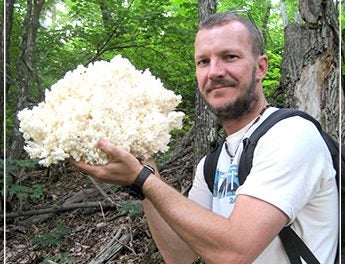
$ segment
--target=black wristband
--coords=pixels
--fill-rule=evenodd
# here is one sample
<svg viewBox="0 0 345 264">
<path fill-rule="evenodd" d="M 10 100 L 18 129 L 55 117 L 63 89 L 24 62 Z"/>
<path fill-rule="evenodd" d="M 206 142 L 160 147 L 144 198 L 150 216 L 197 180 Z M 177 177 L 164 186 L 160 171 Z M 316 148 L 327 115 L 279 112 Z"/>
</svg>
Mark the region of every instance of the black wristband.
<svg viewBox="0 0 345 264">
<path fill-rule="evenodd" d="M 140 172 L 136 178 L 134 183 L 130 186 L 130 189 L 129 194 L 132 196 L 141 200 L 143 200 L 145 197 L 142 191 L 142 187 L 144 183 L 150 175 L 155 173 L 155 169 L 147 165 L 144 165 L 143 169 Z"/>
</svg>

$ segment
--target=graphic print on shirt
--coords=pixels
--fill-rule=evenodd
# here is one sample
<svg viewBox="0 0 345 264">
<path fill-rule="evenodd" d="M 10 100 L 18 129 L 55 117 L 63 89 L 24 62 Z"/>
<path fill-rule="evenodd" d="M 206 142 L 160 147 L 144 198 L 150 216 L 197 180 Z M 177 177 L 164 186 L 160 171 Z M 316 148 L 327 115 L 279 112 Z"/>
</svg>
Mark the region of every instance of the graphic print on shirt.
<svg viewBox="0 0 345 264">
<path fill-rule="evenodd" d="M 235 201 L 235 193 L 238 187 L 239 187 L 238 170 L 238 165 L 236 164 L 230 164 L 229 169 L 225 172 L 220 171 L 218 167 L 217 169 L 215 179 L 213 194 L 214 197 L 219 198 L 225 198 L 225 197 L 229 198 L 230 205 L 231 203 L 232 205 Z"/>
</svg>

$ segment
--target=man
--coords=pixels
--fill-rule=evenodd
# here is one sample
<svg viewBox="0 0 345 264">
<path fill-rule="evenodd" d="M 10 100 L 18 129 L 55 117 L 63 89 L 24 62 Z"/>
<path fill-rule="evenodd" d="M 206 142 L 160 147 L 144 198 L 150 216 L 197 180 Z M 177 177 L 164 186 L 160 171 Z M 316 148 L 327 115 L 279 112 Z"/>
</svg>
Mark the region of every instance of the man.
<svg viewBox="0 0 345 264">
<path fill-rule="evenodd" d="M 204 159 L 200 161 L 188 199 L 160 180 L 158 171 L 154 175 L 130 154 L 108 142 L 101 140 L 98 145 L 103 151 L 112 157 L 112 161 L 104 166 L 93 166 L 80 162 L 71 161 L 75 166 L 103 182 L 127 185 L 137 182 L 146 198 L 143 203 L 151 233 L 166 263 L 191 263 L 199 256 L 208 263 L 290 263 L 277 235 L 284 226 L 291 224 L 293 228 L 302 238 L 321 263 L 332 263 L 335 257 L 337 244 L 337 203 L 338 197 L 332 162 L 327 148 L 314 124 L 299 117 L 292 117 L 279 122 L 260 139 L 254 153 L 253 167 L 244 184 L 238 188 L 237 170 L 239 159 L 243 147 L 242 142 L 243 138 L 251 134 L 259 124 L 277 109 L 268 106 L 263 93 L 262 81 L 268 68 L 268 59 L 264 54 L 263 41 L 255 25 L 235 14 L 226 13 L 212 16 L 200 26 L 195 41 L 195 62 L 199 91 L 211 109 L 217 116 L 228 136 L 221 152 L 217 167 L 214 191 L 210 192 L 204 179 L 203 171 Z M 149 161 L 152 167 L 154 161 Z"/>
</svg>

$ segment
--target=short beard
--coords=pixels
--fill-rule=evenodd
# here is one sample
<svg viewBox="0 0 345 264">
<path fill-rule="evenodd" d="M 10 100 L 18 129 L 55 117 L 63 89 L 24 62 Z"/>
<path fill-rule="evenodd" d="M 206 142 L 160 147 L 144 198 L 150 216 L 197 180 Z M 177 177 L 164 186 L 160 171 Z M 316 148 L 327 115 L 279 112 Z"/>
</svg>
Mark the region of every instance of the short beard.
<svg viewBox="0 0 345 264">
<path fill-rule="evenodd" d="M 252 112 L 255 108 L 255 106 L 259 100 L 259 97 L 256 91 L 255 69 L 252 75 L 252 79 L 251 83 L 247 86 L 242 95 L 234 102 L 228 103 L 221 107 L 214 107 L 206 102 L 209 107 L 211 111 L 217 118 L 219 123 L 221 124 L 225 121 L 242 119 L 243 117 Z"/>
</svg>

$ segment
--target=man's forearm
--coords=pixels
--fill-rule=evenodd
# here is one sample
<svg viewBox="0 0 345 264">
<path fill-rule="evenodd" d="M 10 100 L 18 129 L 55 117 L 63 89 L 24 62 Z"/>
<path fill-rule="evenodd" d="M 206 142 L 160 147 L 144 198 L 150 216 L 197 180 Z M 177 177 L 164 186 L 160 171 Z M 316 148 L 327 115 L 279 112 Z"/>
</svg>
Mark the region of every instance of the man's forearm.
<svg viewBox="0 0 345 264">
<path fill-rule="evenodd" d="M 223 224 L 218 225 L 208 219 L 209 215 L 204 208 L 196 208 L 193 202 L 187 202 L 185 197 L 183 197 L 170 187 L 158 180 L 152 180 L 155 178 L 150 176 L 144 186 L 144 192 L 146 196 L 145 205 L 145 212 L 149 220 L 150 229 L 160 251 L 164 257 L 167 263 L 192 263 L 194 258 L 190 258 L 187 262 L 183 256 L 185 254 L 184 250 L 188 248 L 190 252 L 196 252 L 205 260 L 214 258 L 211 256 L 216 252 L 215 248 L 220 247 L 219 240 L 223 240 L 219 230 L 217 236 L 211 229 L 217 229 L 221 226 L 225 227 L 226 219 L 213 215 L 215 218 L 223 220 Z M 204 219 L 202 224 L 198 221 Z M 219 256 L 213 260 L 219 260 Z M 202 213 L 202 217 L 198 214 Z M 241 262 L 233 262 L 236 263 L 243 263 Z"/>
<path fill-rule="evenodd" d="M 189 264 L 191 263 L 198 257 L 170 227 L 162 218 L 154 207 L 148 199 L 145 199 L 143 203 L 144 207 L 145 214 L 147 218 L 149 227 L 152 235 L 157 246 L 166 263 L 171 264 L 169 263 L 184 264 L 184 263 Z"/>
<path fill-rule="evenodd" d="M 194 252 L 209 263 L 252 263 L 257 257 L 277 235 L 286 222 L 287 218 L 284 213 L 270 204 L 258 199 L 248 196 L 242 195 L 238 197 L 238 200 L 230 219 L 219 216 L 191 201 L 166 184 L 155 177 L 149 177 L 143 187 L 144 194 L 156 210 L 156 214 L 160 215 L 165 225 L 169 227 L 191 248 L 191 252 Z M 151 226 L 154 233 L 159 232 L 159 239 L 164 239 L 164 232 L 159 229 L 160 225 L 155 222 L 150 222 Z M 175 245 L 173 241 L 165 240 L 166 250 Z M 174 252 L 178 255 L 182 255 L 178 248 Z"/>
</svg>

